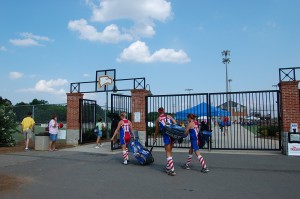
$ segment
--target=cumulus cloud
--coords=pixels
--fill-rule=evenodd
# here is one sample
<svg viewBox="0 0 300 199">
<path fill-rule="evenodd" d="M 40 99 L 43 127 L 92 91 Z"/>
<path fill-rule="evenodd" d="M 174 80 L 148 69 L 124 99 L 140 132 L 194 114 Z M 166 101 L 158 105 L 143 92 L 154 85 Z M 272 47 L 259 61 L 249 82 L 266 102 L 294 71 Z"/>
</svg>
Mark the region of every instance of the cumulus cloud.
<svg viewBox="0 0 300 199">
<path fill-rule="evenodd" d="M 76 20 L 68 22 L 68 27 L 70 30 L 79 32 L 80 36 L 80 39 L 91 41 L 97 41 L 109 43 L 116 43 L 122 41 L 128 41 L 132 40 L 132 37 L 128 34 L 124 33 L 124 34 L 121 33 L 117 25 L 113 24 L 110 25 L 106 27 L 105 28 L 102 32 L 98 32 L 96 28 L 93 26 L 88 24 L 88 22 L 84 19 L 79 19 L 81 20 Z"/>
<path fill-rule="evenodd" d="M 14 80 L 17 79 L 18 79 L 24 76 L 24 74 L 20 72 L 10 72 L 9 74 L 9 78 Z"/>
<path fill-rule="evenodd" d="M 118 62 L 123 62 L 128 61 L 144 63 L 163 62 L 184 63 L 190 62 L 190 59 L 186 53 L 182 50 L 166 49 L 164 48 L 154 52 L 153 54 L 150 53 L 149 48 L 146 44 L 146 43 L 139 41 L 135 41 L 137 42 L 132 43 L 129 47 L 124 49 L 123 51 L 117 59 Z"/>
<path fill-rule="evenodd" d="M 21 38 L 15 39 L 9 39 L 10 43 L 16 46 L 21 46 L 25 47 L 34 46 L 42 46 L 44 45 L 40 42 L 47 42 L 54 41 L 49 38 L 48 37 L 35 35 L 31 33 L 25 32 L 19 34 Z"/>
<path fill-rule="evenodd" d="M 8 51 L 6 47 L 4 46 L 0 46 L 0 51 L 5 51 L 3 52 Z"/>
<path fill-rule="evenodd" d="M 171 17 L 171 3 L 165 0 L 112 0 L 102 0 L 98 6 L 96 5 L 92 6 L 93 10 L 92 21 L 105 22 L 116 20 L 121 20 L 125 19 L 134 22 L 134 25 L 130 29 L 133 34 L 137 36 L 144 37 L 150 37 L 155 34 L 154 25 L 154 21 L 164 22 Z"/>
<path fill-rule="evenodd" d="M 60 88 L 68 83 L 69 82 L 65 79 L 58 79 L 54 80 L 52 79 L 47 81 L 45 80 L 40 80 L 35 84 L 34 88 L 29 88 L 21 89 L 18 91 L 23 92 L 33 92 L 48 93 L 52 94 L 61 95 L 66 93 L 66 91 L 62 88 Z"/>
<path fill-rule="evenodd" d="M 122 20 L 130 21 L 130 26 L 121 28 L 122 33 L 117 25 L 112 24 L 104 28 L 102 32 L 98 31 L 95 27 L 91 25 L 84 19 L 69 21 L 68 28 L 73 31 L 78 31 L 81 39 L 92 41 L 97 41 L 109 43 L 116 43 L 122 41 L 132 41 L 133 38 L 138 39 L 142 37 L 152 37 L 155 33 L 155 21 L 165 22 L 172 15 L 171 10 L 171 3 L 165 0 L 103 0 L 96 3 L 92 0 L 86 0 L 86 4 L 92 8 L 92 13 L 91 21 L 105 23 L 113 21 Z"/>
</svg>

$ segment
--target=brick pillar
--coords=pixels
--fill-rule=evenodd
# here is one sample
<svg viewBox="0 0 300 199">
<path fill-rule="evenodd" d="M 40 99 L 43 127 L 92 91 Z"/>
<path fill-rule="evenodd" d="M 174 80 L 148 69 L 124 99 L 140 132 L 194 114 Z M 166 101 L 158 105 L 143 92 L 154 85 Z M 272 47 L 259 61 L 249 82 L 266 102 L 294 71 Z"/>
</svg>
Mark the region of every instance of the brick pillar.
<svg viewBox="0 0 300 199">
<path fill-rule="evenodd" d="M 280 82 L 279 85 L 281 96 L 281 107 L 282 127 L 282 131 L 285 132 L 289 132 L 290 128 L 290 123 L 298 123 L 299 127 L 300 125 L 300 113 L 299 92 L 298 85 L 299 81 L 289 81 L 287 82 Z"/>
<path fill-rule="evenodd" d="M 79 115 L 79 100 L 83 98 L 83 94 L 81 93 L 67 93 L 67 139 L 67 144 L 74 145 L 78 145 L 79 135 L 80 130 Z"/>
<path fill-rule="evenodd" d="M 142 144 L 145 144 L 146 138 L 146 120 L 145 122 L 146 114 L 146 105 L 145 98 L 149 93 L 149 91 L 144 89 L 136 89 L 131 91 L 132 96 L 131 101 L 132 112 L 131 117 L 132 127 L 133 131 L 136 131 L 136 129 L 139 133 L 139 139 Z M 135 115 L 136 117 L 139 113 L 140 117 L 140 121 L 135 121 Z"/>
</svg>

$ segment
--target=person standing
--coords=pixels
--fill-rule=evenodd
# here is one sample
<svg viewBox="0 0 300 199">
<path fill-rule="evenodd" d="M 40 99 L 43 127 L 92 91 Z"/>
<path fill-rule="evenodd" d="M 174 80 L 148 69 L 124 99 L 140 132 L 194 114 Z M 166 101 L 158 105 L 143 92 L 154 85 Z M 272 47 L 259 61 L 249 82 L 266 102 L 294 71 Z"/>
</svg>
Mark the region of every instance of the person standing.
<svg viewBox="0 0 300 199">
<path fill-rule="evenodd" d="M 126 113 L 124 112 L 122 112 L 120 116 L 121 118 L 115 131 L 111 139 L 111 141 L 114 141 L 114 137 L 116 136 L 119 131 L 120 133 L 120 142 L 122 150 L 122 153 L 124 161 L 123 164 L 126 165 L 128 164 L 128 150 L 126 149 L 129 142 L 130 142 L 132 129 L 132 125 L 130 120 L 126 119 Z"/>
<path fill-rule="evenodd" d="M 156 126 L 154 137 L 155 141 L 157 140 L 157 136 L 159 131 L 161 131 L 163 134 L 163 139 L 165 147 L 166 156 L 167 160 L 166 169 L 166 173 L 169 175 L 174 176 L 176 175 L 175 171 L 174 166 L 172 155 L 172 150 L 174 143 L 174 139 L 168 135 L 164 132 L 164 128 L 166 124 L 176 124 L 176 122 L 173 118 L 172 116 L 168 115 L 165 114 L 164 107 L 163 109 L 162 107 L 158 109 L 158 112 L 159 116 L 156 121 Z"/>
<path fill-rule="evenodd" d="M 24 118 L 21 123 L 21 131 L 23 134 L 25 142 L 25 151 L 29 151 L 29 140 L 32 139 L 33 134 L 35 126 L 35 122 L 33 118 L 32 117 L 32 112 L 30 112 L 26 115 L 28 116 Z"/>
<path fill-rule="evenodd" d="M 185 133 L 186 137 L 189 133 L 190 134 L 190 138 L 191 146 L 189 150 L 189 154 L 186 162 L 183 166 L 183 168 L 189 170 L 190 168 L 189 166 L 192 160 L 192 156 L 193 152 L 194 151 L 202 167 L 202 168 L 201 172 L 205 173 L 209 172 L 209 170 L 200 152 L 198 144 L 198 134 L 199 130 L 198 127 L 198 123 L 195 119 L 195 115 L 193 114 L 188 114 L 188 119 L 189 123 L 186 129 Z"/>
<path fill-rule="evenodd" d="M 94 148 L 99 148 L 99 146 L 101 147 L 103 146 L 101 142 L 102 135 L 102 131 L 103 131 L 105 127 L 105 123 L 102 122 L 102 118 L 99 118 L 97 123 L 96 124 L 97 132 L 97 136 L 96 147 Z"/>
<path fill-rule="evenodd" d="M 55 148 L 56 146 L 57 137 L 58 133 L 58 129 L 59 125 L 58 127 L 57 116 L 55 115 L 53 116 L 52 117 L 52 118 L 49 123 L 49 134 L 50 140 L 49 147 L 49 151 L 56 151 L 57 149 Z"/>
</svg>

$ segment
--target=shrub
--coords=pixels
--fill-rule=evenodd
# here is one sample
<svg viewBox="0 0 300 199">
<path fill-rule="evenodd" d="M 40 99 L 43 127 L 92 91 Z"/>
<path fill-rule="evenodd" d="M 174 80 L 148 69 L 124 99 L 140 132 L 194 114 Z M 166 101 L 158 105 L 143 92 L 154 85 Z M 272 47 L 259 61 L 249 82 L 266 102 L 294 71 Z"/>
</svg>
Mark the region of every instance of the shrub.
<svg viewBox="0 0 300 199">
<path fill-rule="evenodd" d="M 15 146 L 16 142 L 14 136 L 12 135 L 16 132 L 17 126 L 17 125 L 14 121 L 15 115 L 11 108 L 6 108 L 2 105 L 0 105 L 0 146 Z"/>
<path fill-rule="evenodd" d="M 272 126 L 262 126 L 258 128 L 257 133 L 263 136 L 276 136 L 278 132 L 278 126 L 274 125 L 270 125 Z"/>
</svg>

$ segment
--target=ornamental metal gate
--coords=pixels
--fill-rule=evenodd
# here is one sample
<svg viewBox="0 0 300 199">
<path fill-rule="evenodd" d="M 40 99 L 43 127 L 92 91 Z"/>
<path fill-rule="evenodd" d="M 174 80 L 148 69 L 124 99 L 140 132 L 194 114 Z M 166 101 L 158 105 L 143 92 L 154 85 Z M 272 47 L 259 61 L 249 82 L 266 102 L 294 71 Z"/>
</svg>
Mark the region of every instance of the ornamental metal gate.
<svg viewBox="0 0 300 199">
<path fill-rule="evenodd" d="M 275 90 L 269 91 L 256 91 L 242 92 L 193 94 L 177 95 L 159 95 L 146 97 L 146 111 L 147 139 L 146 143 L 149 147 L 153 145 L 153 136 L 155 129 L 155 121 L 158 116 L 157 111 L 158 107 L 164 107 L 167 114 L 171 115 L 176 120 L 178 124 L 187 126 L 187 115 L 191 113 L 195 114 L 199 122 L 204 121 L 212 131 L 212 135 L 210 144 L 211 149 L 242 150 L 281 150 L 281 137 L 279 95 L 279 91 Z M 175 143 L 174 147 L 179 147 L 186 148 L 190 147 L 190 141 L 188 136 L 180 143 Z M 163 147 L 163 141 L 160 135 L 155 146 Z M 204 148 L 208 147 L 207 143 Z"/>
<path fill-rule="evenodd" d="M 79 114 L 80 112 L 79 118 L 80 124 L 79 143 L 81 144 L 89 142 L 95 142 L 97 137 L 93 130 L 95 126 L 96 122 L 97 103 L 96 102 L 95 100 L 80 99 L 79 102 Z"/>
<path fill-rule="evenodd" d="M 108 116 L 111 120 L 111 127 L 110 136 L 111 138 L 114 132 L 117 127 L 118 123 L 120 119 L 120 115 L 122 112 L 126 112 L 127 116 L 127 118 L 131 118 L 131 96 L 125 95 L 116 94 L 112 94 L 111 97 L 111 113 L 108 114 Z M 119 149 L 120 148 L 119 141 L 119 133 L 115 142 L 111 142 L 111 150 Z"/>
</svg>

